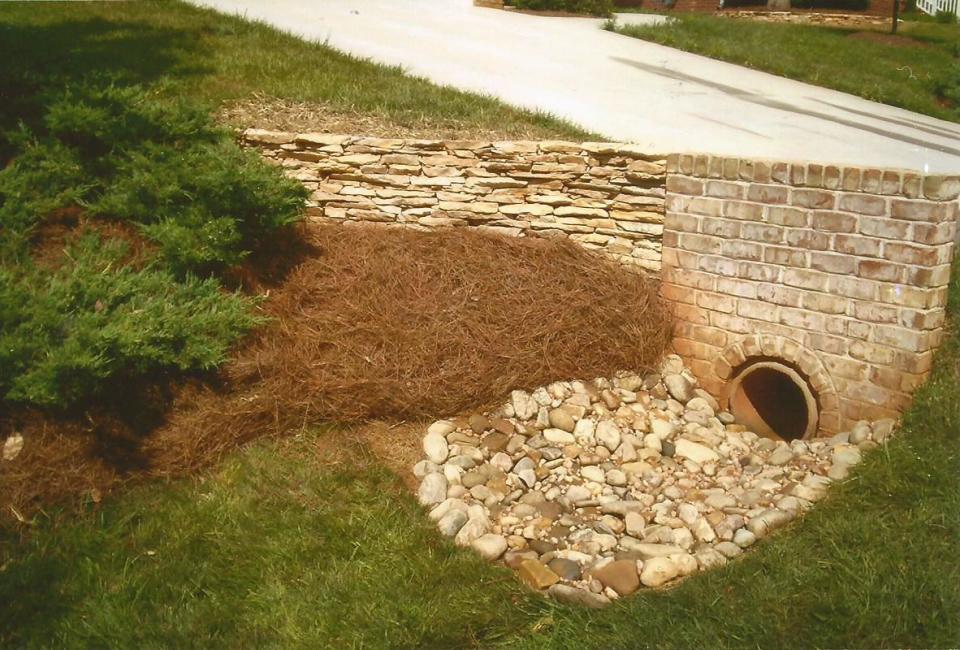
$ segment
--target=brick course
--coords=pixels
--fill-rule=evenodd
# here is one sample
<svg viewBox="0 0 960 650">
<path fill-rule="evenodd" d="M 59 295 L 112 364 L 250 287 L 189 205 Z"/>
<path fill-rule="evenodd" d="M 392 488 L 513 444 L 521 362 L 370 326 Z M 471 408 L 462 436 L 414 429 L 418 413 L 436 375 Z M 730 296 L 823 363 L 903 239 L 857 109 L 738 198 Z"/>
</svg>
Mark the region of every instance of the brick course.
<svg viewBox="0 0 960 650">
<path fill-rule="evenodd" d="M 704 385 L 722 399 L 725 384 L 739 366 L 756 357 L 775 356 L 789 362 L 809 378 L 821 405 L 820 431 L 835 432 L 857 420 L 896 416 L 909 404 L 910 394 L 929 373 L 929 359 L 942 336 L 949 266 L 957 233 L 959 178 L 897 171 L 741 160 L 706 156 L 681 155 L 668 158 L 666 231 L 664 235 L 663 296 L 683 304 L 677 311 L 677 350 L 698 368 Z"/>
</svg>

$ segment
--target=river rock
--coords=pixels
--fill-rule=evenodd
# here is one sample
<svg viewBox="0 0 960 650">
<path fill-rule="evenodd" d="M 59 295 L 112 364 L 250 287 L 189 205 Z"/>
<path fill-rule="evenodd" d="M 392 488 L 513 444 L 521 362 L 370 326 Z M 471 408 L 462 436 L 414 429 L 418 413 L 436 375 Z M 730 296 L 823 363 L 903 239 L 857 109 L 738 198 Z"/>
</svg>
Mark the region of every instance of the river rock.
<svg viewBox="0 0 960 650">
<path fill-rule="evenodd" d="M 679 570 L 676 563 L 668 557 L 664 556 L 660 557 L 654 557 L 645 561 L 640 576 L 640 581 L 646 586 L 654 588 L 659 587 L 678 576 Z"/>
<path fill-rule="evenodd" d="M 894 422 L 859 423 L 850 431 L 832 438 L 784 443 L 760 437 L 735 422 L 695 381 L 677 356 L 664 362 L 662 377 L 652 374 L 649 381 L 627 374 L 591 382 L 557 382 L 528 393 L 516 390 L 501 409 L 432 423 L 423 439 L 424 458 L 413 467 L 420 482 L 417 496 L 442 534 L 490 559 L 498 558 L 521 573 L 522 579 L 538 589 L 551 588 L 558 599 L 595 607 L 632 592 L 642 584 L 661 586 L 678 577 L 720 566 L 755 544 L 756 540 L 801 514 L 826 494 L 831 481 L 845 476 L 863 454 L 892 432 Z"/>
<path fill-rule="evenodd" d="M 468 520 L 467 514 L 459 510 L 450 510 L 444 515 L 440 519 L 437 525 L 440 533 L 448 537 L 452 537 L 456 535 Z"/>
<path fill-rule="evenodd" d="M 554 444 L 563 445 L 574 444 L 576 440 L 573 434 L 564 430 L 556 428 L 549 428 L 544 430 L 543 437 L 549 442 Z"/>
<path fill-rule="evenodd" d="M 486 533 L 471 542 L 471 547 L 479 553 L 484 558 L 491 561 L 498 559 L 507 549 L 507 541 L 503 536 L 492 533 Z"/>
<path fill-rule="evenodd" d="M 563 580 L 572 581 L 580 580 L 581 575 L 581 568 L 578 563 L 569 559 L 561 558 L 555 558 L 549 562 L 547 566 Z"/>
<path fill-rule="evenodd" d="M 623 486 L 627 484 L 627 478 L 625 473 L 618 469 L 610 469 L 605 474 L 605 479 L 606 483 L 612 486 Z"/>
<path fill-rule="evenodd" d="M 623 537 L 620 542 L 622 547 L 627 550 L 636 552 L 645 560 L 656 557 L 665 557 L 674 554 L 684 553 L 684 549 L 672 544 L 657 544 L 640 542 L 634 539 L 627 537 Z"/>
<path fill-rule="evenodd" d="M 636 591 L 640 584 L 640 580 L 637 573 L 637 565 L 635 560 L 616 560 L 596 569 L 591 569 L 590 574 L 602 583 L 604 587 L 612 588 L 619 596 L 629 595 Z"/>
<path fill-rule="evenodd" d="M 615 451 L 621 442 L 622 435 L 618 425 L 612 420 L 602 420 L 596 425 L 595 435 L 596 439 L 607 449 L 611 452 Z"/>
<path fill-rule="evenodd" d="M 432 506 L 438 504 L 446 499 L 447 495 L 447 480 L 442 473 L 431 473 L 425 476 L 418 491 L 418 499 L 421 504 L 425 506 Z"/>
<path fill-rule="evenodd" d="M 460 528 L 455 537 L 455 543 L 460 546 L 467 546 L 472 544 L 472 542 L 484 535 L 488 531 L 489 523 L 485 518 L 477 517 L 468 517 L 467 522 Z"/>
<path fill-rule="evenodd" d="M 562 584 L 554 584 L 547 589 L 547 594 L 559 602 L 595 609 L 603 608 L 611 602 L 609 598 L 601 594 L 595 594 L 588 590 L 577 588 Z"/>
<path fill-rule="evenodd" d="M 437 420 L 428 427 L 427 432 L 428 435 L 438 435 L 446 437 L 449 434 L 456 430 L 455 424 L 449 420 Z"/>
<path fill-rule="evenodd" d="M 574 432 L 576 421 L 568 410 L 563 407 L 550 410 L 548 416 L 550 427 L 568 432 Z"/>
<path fill-rule="evenodd" d="M 574 428 L 573 433 L 577 441 L 583 444 L 591 444 L 595 439 L 595 423 L 592 419 L 586 418 L 581 418 L 576 424 Z"/>
<path fill-rule="evenodd" d="M 587 480 L 599 483 L 603 483 L 606 477 L 605 472 L 598 466 L 592 465 L 590 466 L 582 467 L 580 471 L 581 475 Z"/>
<path fill-rule="evenodd" d="M 715 462 L 719 460 L 719 455 L 707 446 L 682 438 L 675 441 L 675 455 L 683 457 L 701 465 L 708 462 Z"/>
<path fill-rule="evenodd" d="M 733 542 L 742 548 L 746 548 L 754 544 L 757 538 L 755 534 L 749 530 L 744 528 L 742 528 L 735 531 L 733 539 Z"/>
<path fill-rule="evenodd" d="M 646 525 L 645 517 L 639 512 L 628 512 L 625 516 L 625 530 L 627 534 L 636 537 L 642 536 Z"/>
<path fill-rule="evenodd" d="M 663 380 L 669 394 L 680 403 L 685 404 L 693 397 L 693 386 L 687 378 L 679 374 L 669 374 L 664 377 Z"/>
<path fill-rule="evenodd" d="M 749 520 L 747 524 L 747 529 L 759 538 L 768 534 L 777 528 L 789 522 L 792 518 L 790 514 L 776 509 L 767 509 Z"/>
<path fill-rule="evenodd" d="M 538 405 L 529 394 L 521 390 L 516 390 L 511 393 L 511 402 L 516 418 L 520 420 L 529 420 L 535 417 L 539 409 Z"/>
<path fill-rule="evenodd" d="M 415 477 L 419 479 L 423 478 L 428 474 L 442 471 L 441 470 L 440 466 L 428 460 L 421 460 L 414 466 L 413 471 Z"/>
<path fill-rule="evenodd" d="M 792 459 L 794 454 L 787 445 L 780 445 L 771 453 L 767 460 L 770 465 L 779 466 L 786 464 Z"/>
<path fill-rule="evenodd" d="M 529 559 L 523 561 L 520 565 L 518 573 L 521 580 L 534 589 L 539 590 L 543 590 L 559 582 L 560 577 L 546 566 L 538 560 Z"/>
</svg>

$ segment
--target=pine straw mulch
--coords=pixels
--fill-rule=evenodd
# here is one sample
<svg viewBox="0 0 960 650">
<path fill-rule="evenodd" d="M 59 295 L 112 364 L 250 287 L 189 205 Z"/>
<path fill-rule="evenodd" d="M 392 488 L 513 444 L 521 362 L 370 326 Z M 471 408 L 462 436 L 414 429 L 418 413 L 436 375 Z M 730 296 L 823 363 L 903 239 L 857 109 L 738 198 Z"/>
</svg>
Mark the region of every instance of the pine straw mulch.
<svg viewBox="0 0 960 650">
<path fill-rule="evenodd" d="M 417 116 L 415 124 L 401 123 L 375 113 L 336 110 L 320 102 L 307 102 L 284 99 L 261 93 L 255 93 L 248 97 L 224 103 L 216 114 L 217 122 L 241 128 L 255 128 L 299 133 L 308 132 L 322 132 L 340 134 L 352 134 L 361 133 L 373 137 L 398 138 L 450 139 L 457 140 L 470 139 L 487 141 L 508 140 L 529 140 L 555 137 L 555 131 L 547 128 L 513 126 L 508 129 L 490 129 L 480 128 L 469 122 L 458 121 L 452 118 L 432 119 L 426 116 Z"/>
<path fill-rule="evenodd" d="M 147 477 L 181 477 L 207 467 L 235 448 L 257 438 L 287 435 L 321 423 L 333 423 L 348 435 L 360 439 L 395 470 L 405 472 L 419 456 L 419 437 L 427 420 L 501 402 L 513 388 L 532 388 L 558 379 L 607 375 L 616 370 L 652 368 L 669 343 L 671 319 L 653 281 L 566 240 L 515 239 L 463 229 L 423 232 L 397 228 L 318 226 L 306 231 L 312 253 L 290 271 L 261 307 L 272 321 L 238 348 L 236 355 L 214 378 L 158 378 L 144 390 L 121 386 L 85 412 L 54 416 L 33 411 L 0 415 L 0 441 L 14 430 L 23 434 L 26 446 L 13 461 L 0 461 L 0 505 L 4 518 L 26 519 L 47 505 L 97 501 L 124 482 Z"/>
</svg>

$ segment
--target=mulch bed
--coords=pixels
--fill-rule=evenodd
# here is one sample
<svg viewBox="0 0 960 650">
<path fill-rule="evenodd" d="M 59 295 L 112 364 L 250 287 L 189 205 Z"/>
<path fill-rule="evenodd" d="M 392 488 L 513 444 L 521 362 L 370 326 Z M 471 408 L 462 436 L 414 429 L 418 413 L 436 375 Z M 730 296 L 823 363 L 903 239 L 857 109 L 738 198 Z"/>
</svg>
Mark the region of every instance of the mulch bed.
<svg viewBox="0 0 960 650">
<path fill-rule="evenodd" d="M 84 411 L 54 415 L 35 411 L 7 412 L 0 420 L 0 441 L 15 430 L 24 436 L 25 446 L 16 459 L 0 463 L 0 521 L 27 520 L 46 505 L 97 502 L 108 492 L 131 480 L 188 475 L 211 465 L 235 448 L 257 438 L 286 435 L 325 421 L 351 426 L 379 419 L 370 436 L 375 451 L 389 457 L 387 441 L 393 433 L 419 440 L 420 426 L 396 425 L 494 404 L 515 388 L 532 388 L 561 378 L 607 375 L 618 369 L 652 368 L 668 344 L 672 321 L 653 281 L 566 240 L 516 239 L 461 229 L 427 232 L 393 228 L 322 226 L 309 230 L 299 252 L 312 251 L 282 279 L 258 286 L 274 286 L 261 309 L 272 321 L 237 350 L 236 357 L 213 377 L 160 377 L 145 385 L 118 385 L 115 392 Z M 401 467 L 418 451 L 418 444 L 398 443 Z"/>
</svg>

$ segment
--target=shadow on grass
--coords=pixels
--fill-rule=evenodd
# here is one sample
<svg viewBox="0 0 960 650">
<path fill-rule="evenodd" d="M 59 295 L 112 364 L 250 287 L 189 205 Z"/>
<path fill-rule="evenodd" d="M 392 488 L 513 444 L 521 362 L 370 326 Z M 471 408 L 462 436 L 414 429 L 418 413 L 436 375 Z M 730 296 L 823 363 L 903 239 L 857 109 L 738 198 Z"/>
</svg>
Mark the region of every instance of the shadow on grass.
<svg viewBox="0 0 960 650">
<path fill-rule="evenodd" d="M 29 25 L 5 23 L 0 13 L 0 68 L 0 163 L 5 162 L 12 152 L 8 133 L 22 123 L 34 127 L 39 120 L 50 92 L 72 83 L 127 85 L 147 85 L 168 78 L 184 78 L 206 74 L 208 70 L 196 64 L 204 53 L 199 31 L 155 26 L 140 22 L 107 20 L 100 18 L 67 21 L 46 25 Z"/>
</svg>

